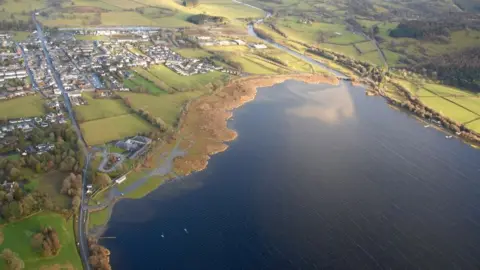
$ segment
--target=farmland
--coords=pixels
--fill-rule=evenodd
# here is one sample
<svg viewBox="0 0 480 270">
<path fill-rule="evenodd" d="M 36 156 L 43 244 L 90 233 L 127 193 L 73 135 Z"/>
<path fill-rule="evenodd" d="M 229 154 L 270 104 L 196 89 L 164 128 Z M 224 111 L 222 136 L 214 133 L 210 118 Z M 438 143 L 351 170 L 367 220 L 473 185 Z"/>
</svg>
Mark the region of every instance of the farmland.
<svg viewBox="0 0 480 270">
<path fill-rule="evenodd" d="M 167 124 L 172 126 L 175 124 L 184 104 L 189 100 L 193 98 L 197 97 L 203 94 L 205 92 L 197 91 L 191 91 L 187 92 L 179 93 L 165 95 L 155 96 L 139 93 L 119 93 L 123 97 L 127 97 L 135 109 L 142 109 L 147 111 L 156 117 L 159 117 L 164 120 Z"/>
<path fill-rule="evenodd" d="M 144 89 L 150 93 L 156 95 L 161 94 L 167 92 L 162 88 L 167 88 L 165 87 L 160 88 L 158 87 L 163 86 L 163 82 L 162 82 L 157 78 L 142 68 L 136 68 L 135 71 L 139 74 L 136 74 L 130 79 L 124 81 L 124 86 L 130 89 L 135 90 L 139 90 Z M 157 83 L 158 85 L 154 84 Z"/>
<path fill-rule="evenodd" d="M 62 187 L 63 181 L 68 174 L 58 171 L 53 171 L 43 174 L 38 174 L 28 168 L 23 168 L 22 172 L 27 179 L 29 179 L 29 183 L 25 187 L 26 190 L 31 191 L 37 190 L 45 193 L 49 195 L 55 205 L 60 207 L 62 209 L 69 209 L 71 205 L 71 199 L 64 194 L 59 193 Z"/>
<path fill-rule="evenodd" d="M 0 245 L 0 249 L 8 248 L 19 255 L 19 256 L 25 263 L 25 269 L 37 269 L 54 267 L 56 265 L 61 268 L 70 269 L 82 269 L 82 265 L 76 247 L 73 229 L 73 223 L 71 219 L 67 221 L 60 215 L 52 213 L 40 213 L 18 221 L 8 224 L 1 228 L 4 240 Z M 45 226 L 49 226 L 53 228 L 57 231 L 61 245 L 60 253 L 53 257 L 46 258 L 42 256 L 31 247 L 32 236 L 41 230 Z M 6 269 L 2 259 L 0 265 L 0 269 Z"/>
<path fill-rule="evenodd" d="M 78 122 L 83 122 L 95 120 L 103 118 L 107 118 L 116 116 L 128 114 L 130 113 L 129 109 L 125 106 L 121 100 L 117 99 L 97 99 L 93 98 L 90 94 L 84 94 L 83 98 L 87 101 L 88 105 L 74 107 L 74 108 Z"/>
<path fill-rule="evenodd" d="M 419 98 L 422 103 L 443 115 L 461 124 L 465 124 L 470 128 L 477 132 L 480 132 L 480 125 L 475 120 L 480 118 L 480 96 L 471 92 L 466 91 L 433 83 L 424 83 L 424 84 L 410 80 L 411 81 L 396 79 L 395 81 L 408 90 L 415 96 Z"/>
<path fill-rule="evenodd" d="M 203 74 L 198 74 L 190 76 L 182 76 L 174 72 L 168 68 L 162 65 L 158 65 L 150 67 L 148 71 L 156 77 L 160 79 L 170 87 L 177 90 L 181 91 L 185 91 L 195 89 L 204 89 L 207 84 L 215 82 L 221 80 L 225 75 L 221 73 L 216 71 Z"/>
<path fill-rule="evenodd" d="M 185 48 L 181 49 L 174 50 L 182 56 L 188 58 L 199 58 L 211 56 L 211 54 L 206 51 L 201 49 L 189 48 Z"/>
<path fill-rule="evenodd" d="M 10 100 L 0 101 L 0 117 L 5 118 L 14 118 L 25 117 L 40 116 L 46 113 L 44 106 L 44 101 L 40 95 L 32 95 L 34 96 L 29 96 L 12 99 Z"/>
<path fill-rule="evenodd" d="M 79 125 L 87 143 L 90 145 L 99 145 L 110 141 L 135 135 L 139 133 L 152 131 L 153 127 L 146 121 L 135 114 L 125 114 L 127 115 L 122 115 L 85 122 Z"/>
</svg>

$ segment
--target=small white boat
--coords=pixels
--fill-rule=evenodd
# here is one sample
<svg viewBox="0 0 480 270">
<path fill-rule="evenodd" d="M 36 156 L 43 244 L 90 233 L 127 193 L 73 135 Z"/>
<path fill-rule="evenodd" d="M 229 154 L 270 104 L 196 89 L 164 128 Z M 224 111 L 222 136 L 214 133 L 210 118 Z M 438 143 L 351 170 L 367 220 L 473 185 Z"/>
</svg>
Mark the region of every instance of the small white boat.
<svg viewBox="0 0 480 270">
<path fill-rule="evenodd" d="M 445 136 L 446 139 L 450 139 L 454 136 L 450 135 Z"/>
<path fill-rule="evenodd" d="M 430 127 L 430 125 L 428 124 L 423 127 L 426 128 Z"/>
<path fill-rule="evenodd" d="M 185 227 L 184 229 L 185 233 L 189 234 L 188 233 L 188 231 Z"/>
<path fill-rule="evenodd" d="M 161 237 L 164 238 L 164 234 L 162 232 Z"/>
</svg>

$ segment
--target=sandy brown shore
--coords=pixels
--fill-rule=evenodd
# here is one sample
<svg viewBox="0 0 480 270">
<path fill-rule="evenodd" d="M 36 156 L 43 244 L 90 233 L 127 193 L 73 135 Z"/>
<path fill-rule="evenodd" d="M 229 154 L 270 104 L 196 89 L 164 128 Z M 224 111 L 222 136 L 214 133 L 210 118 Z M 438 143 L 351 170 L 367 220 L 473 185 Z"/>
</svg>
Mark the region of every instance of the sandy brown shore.
<svg viewBox="0 0 480 270">
<path fill-rule="evenodd" d="M 292 74 L 292 75 L 258 76 L 243 78 L 233 81 L 223 88 L 210 95 L 199 98 L 191 103 L 182 119 L 179 134 L 185 141 L 194 142 L 186 155 L 175 160 L 175 170 L 177 174 L 187 175 L 195 171 L 205 170 L 211 155 L 224 151 L 228 148 L 224 143 L 235 139 L 237 135 L 235 131 L 228 128 L 227 123 L 228 119 L 232 117 L 233 110 L 254 99 L 257 92 L 257 88 L 268 87 L 281 83 L 287 80 L 292 79 L 313 84 L 324 83 L 337 85 L 339 82 L 336 77 L 330 77 L 323 74 Z"/>
</svg>

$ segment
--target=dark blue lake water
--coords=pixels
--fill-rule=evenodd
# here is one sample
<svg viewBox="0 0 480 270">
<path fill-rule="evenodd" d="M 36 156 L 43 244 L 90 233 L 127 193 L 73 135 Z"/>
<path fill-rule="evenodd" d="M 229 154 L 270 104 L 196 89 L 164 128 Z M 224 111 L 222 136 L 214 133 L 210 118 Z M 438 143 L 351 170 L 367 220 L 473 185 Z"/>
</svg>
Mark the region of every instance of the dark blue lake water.
<svg viewBox="0 0 480 270">
<path fill-rule="evenodd" d="M 113 269 L 393 269 L 480 269 L 480 152 L 455 139 L 445 139 L 445 134 L 422 124 L 407 114 L 391 109 L 382 98 L 366 96 L 360 87 L 310 85 L 289 81 L 283 84 L 260 90 L 256 100 L 237 110 L 230 125 L 240 134 L 227 151 L 213 156 L 206 170 L 160 188 L 142 200 L 123 200 L 115 206 L 106 236 L 117 236 L 102 242 L 112 251 L 111 260 Z"/>
</svg>

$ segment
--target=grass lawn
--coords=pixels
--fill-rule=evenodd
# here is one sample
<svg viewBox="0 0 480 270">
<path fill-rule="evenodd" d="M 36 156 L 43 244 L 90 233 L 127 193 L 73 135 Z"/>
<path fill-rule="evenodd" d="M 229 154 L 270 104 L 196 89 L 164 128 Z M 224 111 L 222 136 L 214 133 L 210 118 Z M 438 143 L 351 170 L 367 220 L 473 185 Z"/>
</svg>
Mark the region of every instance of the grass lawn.
<svg viewBox="0 0 480 270">
<path fill-rule="evenodd" d="M 204 89 L 207 84 L 220 80 L 226 76 L 225 74 L 218 72 L 209 72 L 205 74 L 198 74 L 190 76 L 183 76 L 176 73 L 163 65 L 156 65 L 150 67 L 148 71 L 156 77 L 161 80 L 169 86 L 175 89 L 182 91 L 192 90 L 197 89 Z"/>
<path fill-rule="evenodd" d="M 372 41 L 365 41 L 367 42 L 356 43 L 355 46 L 363 52 L 361 53 L 368 53 L 366 52 L 376 51 L 376 48 Z"/>
<path fill-rule="evenodd" d="M 424 104 L 445 116 L 460 123 L 464 123 L 465 122 L 470 121 L 478 117 L 478 116 L 473 113 L 466 110 L 458 106 L 451 102 L 440 97 L 425 97 L 420 99 Z"/>
<path fill-rule="evenodd" d="M 30 191 L 37 190 L 45 193 L 49 195 L 49 196 L 55 204 L 63 209 L 69 209 L 71 205 L 71 199 L 67 196 L 60 193 L 62 186 L 64 180 L 68 174 L 63 172 L 57 171 L 53 171 L 46 173 L 38 174 L 31 170 L 27 168 L 23 168 L 22 171 L 26 178 L 31 181 L 26 185 L 25 184 L 25 189 Z"/>
<path fill-rule="evenodd" d="M 102 25 L 113 26 L 129 25 L 144 26 L 150 26 L 155 23 L 149 19 L 136 12 L 125 12 L 109 12 L 101 14 L 101 19 Z"/>
<path fill-rule="evenodd" d="M 146 89 L 150 93 L 156 95 L 163 94 L 175 91 L 172 89 L 161 80 L 154 75 L 143 68 L 139 67 L 135 67 L 134 70 L 137 74 L 134 75 L 131 79 L 124 81 L 124 85 L 130 89 L 135 89 L 139 87 Z"/>
<path fill-rule="evenodd" d="M 175 52 L 179 53 L 182 56 L 188 58 L 199 58 L 211 56 L 212 55 L 208 52 L 202 49 L 188 48 L 185 48 L 181 49 L 175 49 Z"/>
<path fill-rule="evenodd" d="M 124 97 L 128 97 L 133 107 L 137 109 L 143 109 L 149 112 L 156 117 L 159 117 L 165 121 L 169 125 L 173 126 L 176 122 L 179 115 L 183 106 L 188 100 L 201 96 L 205 92 L 199 91 L 189 91 L 180 93 L 170 94 L 155 96 L 139 93 L 128 93 L 130 92 L 118 93 Z"/>
<path fill-rule="evenodd" d="M 86 141 L 90 145 L 99 145 L 114 140 L 123 138 L 152 130 L 153 128 L 147 121 L 134 114 L 127 114 L 113 117 L 90 121 L 80 124 L 80 127 Z"/>
<path fill-rule="evenodd" d="M 476 132 L 480 132 L 480 120 L 475 120 L 477 121 L 474 121 L 466 125 L 469 128 L 475 131 Z"/>
<path fill-rule="evenodd" d="M 61 215 L 50 213 L 39 213 L 23 220 L 7 224 L 1 228 L 4 238 L 4 242 L 0 245 L 0 249 L 9 248 L 14 252 L 18 254 L 25 263 L 25 269 L 41 269 L 45 267 L 49 269 L 54 265 L 58 265 L 57 269 L 82 269 L 82 264 L 78 253 L 74 236 L 73 224 L 73 220 L 66 221 Z M 31 239 L 33 235 L 41 230 L 45 226 L 50 226 L 57 231 L 62 248 L 57 256 L 44 258 L 40 254 L 31 248 Z M 0 269 L 6 269 L 3 260 L 1 260 Z"/>
<path fill-rule="evenodd" d="M 115 11 L 119 11 L 123 9 L 123 8 L 119 7 L 116 5 L 112 5 L 107 3 L 109 2 L 113 2 L 110 0 L 99 1 L 95 0 L 76 0 L 72 1 L 74 6 L 83 7 L 87 6 L 88 7 L 96 7 L 101 8 L 106 10 Z"/>
<path fill-rule="evenodd" d="M 102 226 L 107 224 L 110 216 L 110 214 L 112 207 L 110 206 L 102 210 L 93 212 L 89 214 L 88 223 L 88 227 L 89 229 L 94 227 L 97 226 Z"/>
<path fill-rule="evenodd" d="M 462 90 L 455 88 L 443 85 L 437 84 L 428 83 L 423 86 L 427 89 L 431 91 L 438 95 L 448 97 L 456 96 L 457 97 L 480 97 L 475 94 L 471 92 Z"/>
<path fill-rule="evenodd" d="M 32 96 L 29 96 L 11 99 L 11 100 L 0 101 L 0 117 L 5 118 L 14 118 L 25 117 L 40 116 L 46 113 L 44 106 L 44 101 L 40 95 L 36 95 Z"/>
<path fill-rule="evenodd" d="M 317 22 L 310 24 L 304 24 L 299 22 L 299 18 L 295 17 L 284 17 L 276 20 L 275 24 L 287 35 L 289 39 L 294 39 L 309 44 L 317 44 L 319 41 L 320 33 L 324 33 L 326 38 L 329 43 L 342 44 L 349 44 L 365 40 L 365 38 L 360 35 L 355 34 L 347 30 L 345 25 L 340 24 Z"/>
<path fill-rule="evenodd" d="M 30 32 L 22 31 L 15 31 L 13 34 L 13 40 L 19 42 L 23 41 L 27 39 L 31 33 Z"/>
<path fill-rule="evenodd" d="M 75 35 L 75 39 L 78 40 L 88 40 L 86 41 L 92 40 L 90 41 L 96 40 L 101 41 L 105 41 L 109 39 L 107 36 L 106 36 L 88 35 Z"/>
<path fill-rule="evenodd" d="M 99 119 L 103 118 L 107 118 L 131 113 L 128 107 L 125 106 L 122 100 L 118 99 L 94 99 L 91 94 L 82 94 L 83 98 L 88 102 L 88 105 L 78 106 L 73 107 L 77 117 L 78 122 L 85 122 Z"/>
<path fill-rule="evenodd" d="M 152 176 L 142 185 L 141 185 L 136 189 L 129 193 L 125 194 L 127 198 L 137 199 L 145 196 L 156 189 L 170 177 L 166 176 Z"/>
<path fill-rule="evenodd" d="M 400 59 L 401 55 L 397 53 L 390 51 L 391 50 L 382 49 L 383 52 L 386 58 L 388 65 L 393 66 L 400 64 L 398 63 Z"/>
</svg>

